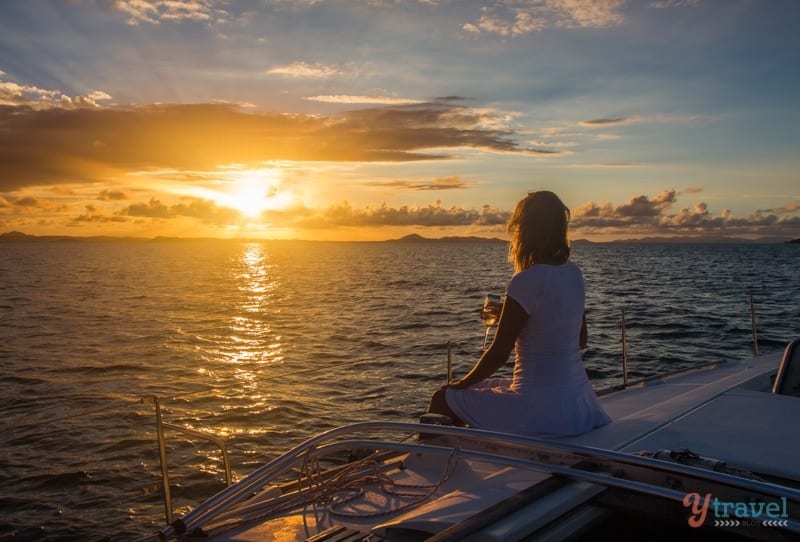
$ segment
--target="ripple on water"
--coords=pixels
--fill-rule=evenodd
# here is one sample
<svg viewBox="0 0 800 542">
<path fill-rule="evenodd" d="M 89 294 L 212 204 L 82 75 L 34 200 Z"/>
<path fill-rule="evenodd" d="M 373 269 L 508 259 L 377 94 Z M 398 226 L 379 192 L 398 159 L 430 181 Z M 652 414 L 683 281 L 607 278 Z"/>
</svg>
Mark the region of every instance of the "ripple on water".
<svg viewBox="0 0 800 542">
<path fill-rule="evenodd" d="M 311 435 L 343 423 L 370 419 L 413 420 L 425 409 L 430 393 L 444 382 L 448 341 L 456 375 L 464 374 L 478 358 L 484 331 L 477 313 L 485 292 L 502 293 L 511 274 L 504 245 L 267 242 L 145 243 L 6 244 L 0 254 L 1 297 L 0 356 L 0 510 L 0 537 L 18 540 L 131 539 L 154 531 L 164 518 L 159 493 L 145 491 L 159 481 L 153 405 L 139 399 L 158 394 L 166 421 L 223 435 L 228 444 L 236 478 Z M 800 331 L 800 278 L 796 272 L 797 246 L 672 246 L 578 245 L 573 252 L 586 277 L 590 346 L 584 355 L 588 374 L 598 388 L 619 383 L 621 374 L 621 314 L 626 311 L 630 377 L 647 376 L 724 357 L 745 357 L 752 352 L 749 306 L 751 291 L 757 309 L 761 349 L 780 348 Z M 220 452 L 208 443 L 168 432 L 168 452 L 174 473 L 176 506 L 183 511 L 223 486 Z"/>
</svg>

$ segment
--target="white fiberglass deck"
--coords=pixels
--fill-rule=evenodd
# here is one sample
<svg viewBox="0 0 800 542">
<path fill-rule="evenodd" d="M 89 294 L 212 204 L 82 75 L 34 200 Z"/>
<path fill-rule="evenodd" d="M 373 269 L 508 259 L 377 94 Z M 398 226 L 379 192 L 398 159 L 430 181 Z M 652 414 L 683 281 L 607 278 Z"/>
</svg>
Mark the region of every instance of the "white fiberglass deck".
<svg viewBox="0 0 800 542">
<path fill-rule="evenodd" d="M 614 422 L 585 435 L 557 440 L 561 442 L 628 452 L 689 449 L 701 455 L 724 460 L 733 466 L 800 480 L 800 464 L 795 454 L 800 447 L 800 432 L 789 430 L 800 416 L 800 401 L 793 397 L 776 395 L 766 391 L 780 361 L 780 353 L 739 361 L 725 361 L 720 365 L 662 379 L 658 379 L 601 397 L 601 401 Z"/>
<path fill-rule="evenodd" d="M 362 491 L 355 500 L 336 503 L 323 495 L 266 522 L 264 516 L 248 518 L 248 507 L 257 507 L 260 500 L 282 499 L 270 490 L 210 521 L 213 540 L 238 541 L 304 539 L 332 525 L 342 525 L 357 533 L 373 533 L 393 540 L 418 539 L 420 534 L 449 532 L 480 516 L 497 504 L 502 506 L 526 492 L 530 498 L 504 516 L 487 521 L 480 532 L 486 540 L 520 539 L 603 491 L 605 482 L 575 481 L 551 476 L 546 468 L 535 468 L 523 461 L 513 464 L 470 457 L 466 449 L 458 452 L 445 447 L 425 447 L 394 458 L 382 467 L 383 481 L 366 481 L 360 487 Z M 769 394 L 770 378 L 777 370 L 781 355 L 777 354 L 740 361 L 730 361 L 638 384 L 600 397 L 613 423 L 581 436 L 551 440 L 555 444 L 585 446 L 589 449 L 629 452 L 688 449 L 701 455 L 726 461 L 731 466 L 800 480 L 796 451 L 800 448 L 800 433 L 785 430 L 800 416 L 800 403 L 796 398 Z M 399 496 L 386 489 L 387 480 L 401 492 L 411 485 L 431 489 L 422 499 Z M 484 450 L 491 453 L 496 444 L 490 441 Z M 231 531 L 213 529 L 229 524 Z M 364 477 L 371 474 L 370 468 L 363 467 Z M 584 513 L 594 513 L 590 506 Z M 559 462 L 552 454 L 549 460 Z"/>
</svg>

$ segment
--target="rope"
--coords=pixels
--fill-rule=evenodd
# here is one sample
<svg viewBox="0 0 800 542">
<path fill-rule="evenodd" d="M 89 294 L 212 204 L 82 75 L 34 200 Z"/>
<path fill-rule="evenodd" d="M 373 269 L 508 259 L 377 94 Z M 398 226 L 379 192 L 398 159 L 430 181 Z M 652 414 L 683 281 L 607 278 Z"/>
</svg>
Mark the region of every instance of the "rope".
<svg viewBox="0 0 800 542">
<path fill-rule="evenodd" d="M 328 491 L 340 494 L 344 491 L 355 491 L 354 494 L 336 499 L 334 498 L 328 508 L 329 513 L 333 516 L 347 518 L 372 518 L 397 513 L 418 505 L 430 498 L 450 477 L 460 459 L 459 448 L 454 448 L 451 452 L 439 480 L 432 484 L 402 484 L 395 481 L 378 469 L 379 465 L 376 461 L 371 460 L 371 465 L 374 469 L 374 475 L 353 480 L 342 488 L 330 487 Z M 376 483 L 384 494 L 402 498 L 412 498 L 410 502 L 384 510 L 373 512 L 349 511 L 342 509 L 366 494 L 365 486 Z"/>
</svg>

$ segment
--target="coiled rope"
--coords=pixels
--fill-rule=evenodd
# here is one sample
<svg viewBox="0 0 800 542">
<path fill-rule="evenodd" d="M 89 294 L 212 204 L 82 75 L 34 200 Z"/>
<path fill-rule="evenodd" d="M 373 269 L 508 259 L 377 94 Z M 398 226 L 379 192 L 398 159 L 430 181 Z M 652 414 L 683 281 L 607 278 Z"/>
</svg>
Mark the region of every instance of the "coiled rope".
<svg viewBox="0 0 800 542">
<path fill-rule="evenodd" d="M 319 476 L 321 471 L 318 458 L 305 458 L 299 480 L 305 479 L 310 482 L 306 489 L 299 485 L 299 493 L 309 492 L 313 495 L 312 502 L 314 506 L 326 504 L 328 512 L 334 517 L 358 519 L 379 517 L 394 514 L 419 505 L 428 499 L 449 479 L 460 459 L 459 448 L 454 448 L 449 455 L 441 476 L 435 482 L 428 484 L 406 484 L 395 481 L 380 468 L 381 464 L 372 455 L 354 462 L 331 479 L 322 481 Z M 392 497 L 411 500 L 403 504 L 381 510 L 371 511 L 358 510 L 354 507 L 359 499 L 365 497 L 369 486 L 374 486 L 373 491 L 382 492 L 387 501 Z M 363 473 L 354 477 L 354 473 L 359 471 Z"/>
</svg>

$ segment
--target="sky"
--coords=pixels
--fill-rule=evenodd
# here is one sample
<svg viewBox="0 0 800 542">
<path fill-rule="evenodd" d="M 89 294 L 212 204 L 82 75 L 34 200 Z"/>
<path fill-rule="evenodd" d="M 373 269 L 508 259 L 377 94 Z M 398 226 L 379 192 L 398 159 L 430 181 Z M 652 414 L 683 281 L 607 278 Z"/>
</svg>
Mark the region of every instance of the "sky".
<svg viewBox="0 0 800 542">
<path fill-rule="evenodd" d="M 553 190 L 571 210 L 571 237 L 599 241 L 653 237 L 800 238 L 800 1 L 778 0 L 6 0 L 0 3 L 0 232 L 19 231 L 34 235 L 273 238 L 336 240 L 383 240 L 407 235 L 504 237 L 504 226 L 517 201 L 531 190 Z"/>
</svg>

